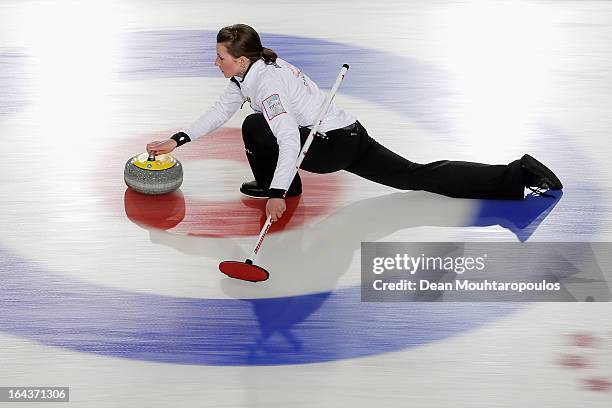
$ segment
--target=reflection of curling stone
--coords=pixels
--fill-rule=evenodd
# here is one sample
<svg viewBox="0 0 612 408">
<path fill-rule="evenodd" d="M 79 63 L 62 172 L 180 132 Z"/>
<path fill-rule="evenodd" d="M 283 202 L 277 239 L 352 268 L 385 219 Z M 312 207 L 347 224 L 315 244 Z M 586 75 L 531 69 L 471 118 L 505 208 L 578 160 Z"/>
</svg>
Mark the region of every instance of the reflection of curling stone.
<svg viewBox="0 0 612 408">
<path fill-rule="evenodd" d="M 124 206 L 126 215 L 131 221 L 148 229 L 150 227 L 165 230 L 172 229 L 182 222 L 185 217 L 185 200 L 180 190 L 167 194 L 153 197 L 144 195 L 136 192 L 129 188 L 125 190 L 124 199 Z"/>
<path fill-rule="evenodd" d="M 181 186 L 183 179 L 183 172 L 181 163 L 169 154 L 163 154 L 156 156 L 149 156 L 146 152 L 132 158 L 126 163 L 124 171 L 124 179 L 127 186 L 140 193 L 151 195 L 157 195 L 169 193 L 176 190 Z"/>
</svg>

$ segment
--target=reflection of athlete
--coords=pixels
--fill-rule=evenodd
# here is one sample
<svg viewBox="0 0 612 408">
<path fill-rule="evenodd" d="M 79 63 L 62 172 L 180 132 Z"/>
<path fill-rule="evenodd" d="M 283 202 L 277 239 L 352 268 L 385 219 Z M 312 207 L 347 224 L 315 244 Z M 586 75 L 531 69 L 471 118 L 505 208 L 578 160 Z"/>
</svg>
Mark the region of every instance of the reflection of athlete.
<svg viewBox="0 0 612 408">
<path fill-rule="evenodd" d="M 278 57 L 274 51 L 263 47 L 256 31 L 247 25 L 238 24 L 221 29 L 217 35 L 217 57 L 215 63 L 231 82 L 216 104 L 190 126 L 165 141 L 152 142 L 147 145 L 147 151 L 159 154 L 169 152 L 193 139 L 211 132 L 221 126 L 247 101 L 256 112 L 245 119 L 242 130 L 247 157 L 256 180 L 242 185 L 241 192 L 254 197 L 267 197 L 266 213 L 275 221 L 281 217 L 286 208 L 282 195 L 295 196 L 302 193 L 300 176 L 290 179 L 300 150 L 325 100 L 325 95 L 311 79 L 295 67 Z M 369 136 L 366 129 L 352 116 L 332 103 L 300 168 L 315 173 L 328 173 L 345 170 L 378 183 L 404 190 L 422 190 L 459 198 L 524 199 L 524 187 L 540 190 L 564 188 L 552 171 L 528 154 L 506 165 L 495 165 L 445 160 L 424 164 L 414 163 L 385 148 Z"/>
</svg>

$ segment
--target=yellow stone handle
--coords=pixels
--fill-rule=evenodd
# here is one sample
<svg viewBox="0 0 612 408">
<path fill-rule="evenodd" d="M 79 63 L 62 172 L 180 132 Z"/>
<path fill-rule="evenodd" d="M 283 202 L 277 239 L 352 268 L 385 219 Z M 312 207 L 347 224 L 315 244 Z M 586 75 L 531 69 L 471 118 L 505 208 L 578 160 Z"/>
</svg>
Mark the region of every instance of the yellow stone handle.
<svg viewBox="0 0 612 408">
<path fill-rule="evenodd" d="M 165 170 L 173 167 L 177 165 L 177 161 L 172 155 L 168 154 L 162 154 L 157 156 L 153 156 L 154 160 L 151 160 L 151 155 L 145 152 L 132 158 L 131 163 L 135 166 L 144 170 L 157 171 Z"/>
</svg>

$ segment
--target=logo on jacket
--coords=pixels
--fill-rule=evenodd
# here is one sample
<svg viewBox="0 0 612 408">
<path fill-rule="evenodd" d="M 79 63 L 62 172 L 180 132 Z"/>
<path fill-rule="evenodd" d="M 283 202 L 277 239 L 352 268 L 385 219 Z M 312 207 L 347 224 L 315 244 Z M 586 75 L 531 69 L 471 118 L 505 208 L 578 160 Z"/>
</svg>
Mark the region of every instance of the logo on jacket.
<svg viewBox="0 0 612 408">
<path fill-rule="evenodd" d="M 274 94 L 263 100 L 263 104 L 268 120 L 272 120 L 275 117 L 281 114 L 286 112 L 281 102 L 280 98 L 278 94 Z"/>
</svg>

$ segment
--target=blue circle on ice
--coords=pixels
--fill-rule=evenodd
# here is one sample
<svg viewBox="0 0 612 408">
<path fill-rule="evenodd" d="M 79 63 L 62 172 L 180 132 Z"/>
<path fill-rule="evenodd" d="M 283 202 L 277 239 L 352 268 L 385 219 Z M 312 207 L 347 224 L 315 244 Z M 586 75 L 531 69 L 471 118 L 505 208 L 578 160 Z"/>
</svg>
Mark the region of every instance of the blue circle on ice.
<svg viewBox="0 0 612 408">
<path fill-rule="evenodd" d="M 3 285 L 0 295 L 0 306 L 3 312 L 0 322 L 1 331 L 46 344 L 91 353 L 142 360 L 186 364 L 235 365 L 272 365 L 313 363 L 382 353 L 419 345 L 451 336 L 479 326 L 517 309 L 518 305 L 502 304 L 438 303 L 361 303 L 359 288 L 348 288 L 330 292 L 298 296 L 250 300 L 180 298 L 130 292 L 68 279 L 64 276 L 53 275 L 0 249 L 0 275 Z"/>
<path fill-rule="evenodd" d="M 0 248 L 0 278 L 3 283 L 0 292 L 0 331 L 42 343 L 89 353 L 150 361 L 186 364 L 233 365 L 268 365 L 312 363 L 379 354 L 425 344 L 462 333 L 503 317 L 522 306 L 509 303 L 374 303 L 360 302 L 360 287 L 343 288 L 332 292 L 264 299 L 204 299 L 182 298 L 132 292 L 84 282 L 53 274 Z M 304 71 L 323 88 L 330 88 L 341 64 L 350 63 L 351 71 L 342 87 L 343 92 L 393 110 L 438 133 L 452 136 L 452 121 L 447 117 L 445 75 L 440 70 L 412 59 L 343 44 L 307 38 L 263 34 L 264 43 Z M 192 76 L 220 76 L 214 64 L 215 33 L 208 31 L 156 31 L 126 34 L 121 77 L 133 79 Z M 543 213 L 540 204 L 482 200 L 475 203 L 480 207 L 468 225 L 488 225 L 492 222 L 505 222 L 516 229 L 520 240 L 530 237 L 524 226 Z M 580 236 L 585 237 L 596 231 L 600 214 L 598 190 L 583 184 L 590 194 L 580 205 L 591 210 L 565 217 L 589 217 Z M 394 65 L 385 64 L 392 56 Z M 562 143 L 566 139 L 552 134 Z"/>
</svg>

